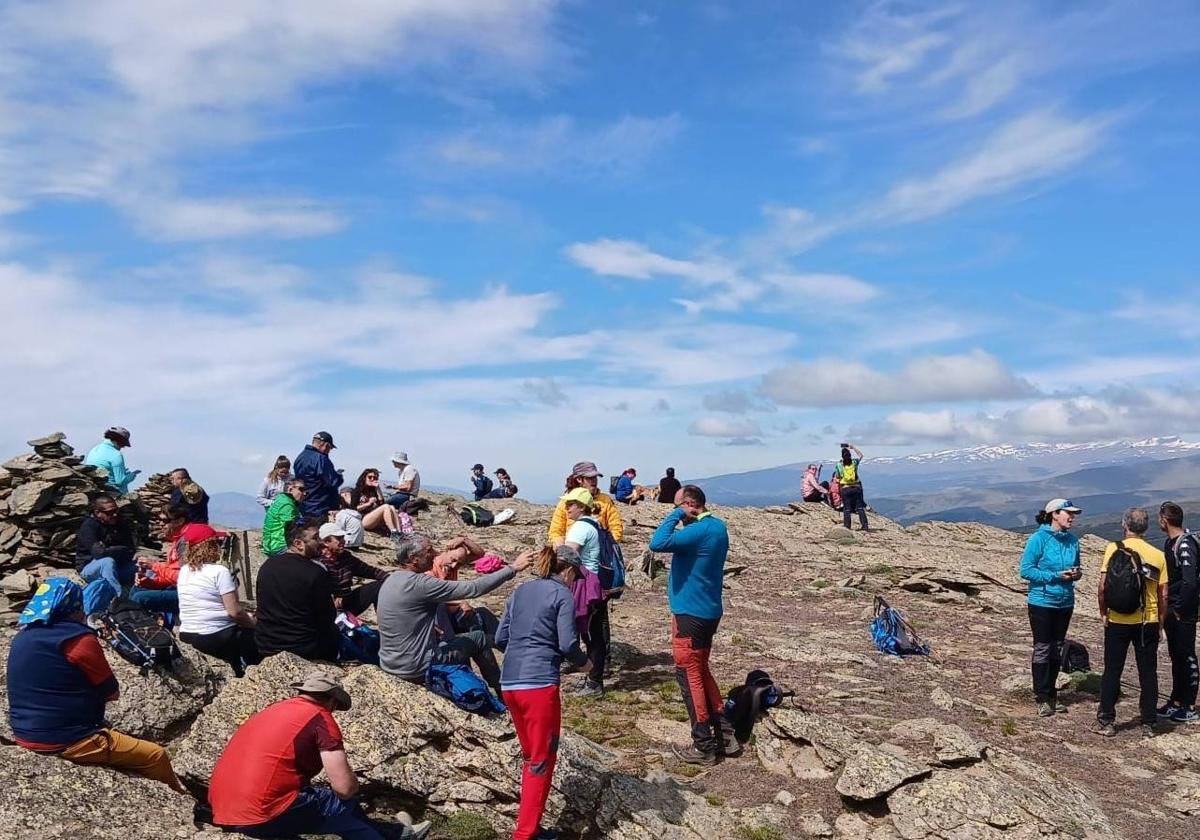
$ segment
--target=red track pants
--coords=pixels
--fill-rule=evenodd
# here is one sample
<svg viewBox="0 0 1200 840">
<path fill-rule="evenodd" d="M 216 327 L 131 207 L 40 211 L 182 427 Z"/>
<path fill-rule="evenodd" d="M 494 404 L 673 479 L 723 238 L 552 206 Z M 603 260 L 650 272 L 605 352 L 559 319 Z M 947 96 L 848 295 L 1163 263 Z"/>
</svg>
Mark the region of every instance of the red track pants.
<svg viewBox="0 0 1200 840">
<path fill-rule="evenodd" d="M 722 733 L 727 725 L 723 718 L 724 701 L 709 665 L 713 637 L 719 624 L 719 619 L 704 619 L 683 614 L 672 615 L 672 649 L 677 679 L 691 722 L 693 740 L 696 748 L 704 752 L 716 752 L 720 749 Z"/>
<path fill-rule="evenodd" d="M 530 840 L 536 836 L 549 794 L 556 761 L 561 727 L 560 686 L 554 685 L 541 688 L 503 691 L 503 699 L 511 715 L 522 750 L 524 760 L 519 810 L 513 840 Z"/>
</svg>

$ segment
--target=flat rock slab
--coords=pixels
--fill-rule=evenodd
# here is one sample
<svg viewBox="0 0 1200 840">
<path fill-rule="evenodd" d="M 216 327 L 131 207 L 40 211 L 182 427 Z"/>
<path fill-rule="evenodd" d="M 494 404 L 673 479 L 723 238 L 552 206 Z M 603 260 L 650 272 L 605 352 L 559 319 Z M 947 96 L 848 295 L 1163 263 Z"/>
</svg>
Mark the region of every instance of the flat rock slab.
<svg viewBox="0 0 1200 840">
<path fill-rule="evenodd" d="M 928 773 L 928 767 L 874 747 L 862 747 L 847 759 L 835 786 L 838 793 L 853 800 L 862 802 L 876 799 L 889 793 L 904 784 Z"/>
<path fill-rule="evenodd" d="M 905 720 L 891 728 L 892 735 L 907 742 L 932 743 L 933 755 L 929 760 L 931 764 L 951 765 L 967 763 L 981 759 L 987 746 L 984 742 L 979 741 L 957 725 L 944 723 L 932 718 Z"/>
<path fill-rule="evenodd" d="M 1147 743 L 1151 749 L 1174 761 L 1200 764 L 1200 732 L 1172 732 L 1149 739 Z"/>
</svg>

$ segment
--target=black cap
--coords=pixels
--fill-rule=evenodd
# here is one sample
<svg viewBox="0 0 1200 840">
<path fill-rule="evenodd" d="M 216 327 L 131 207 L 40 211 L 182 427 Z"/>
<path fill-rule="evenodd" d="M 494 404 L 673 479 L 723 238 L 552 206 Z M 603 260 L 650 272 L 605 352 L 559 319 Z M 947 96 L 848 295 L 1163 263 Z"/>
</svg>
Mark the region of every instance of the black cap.
<svg viewBox="0 0 1200 840">
<path fill-rule="evenodd" d="M 326 431 L 320 431 L 314 435 L 314 439 L 330 445 L 331 448 L 336 448 L 331 434 Z"/>
<path fill-rule="evenodd" d="M 472 468 L 473 470 L 477 470 L 481 471 L 485 468 L 484 467 L 481 463 L 476 463 Z"/>
</svg>

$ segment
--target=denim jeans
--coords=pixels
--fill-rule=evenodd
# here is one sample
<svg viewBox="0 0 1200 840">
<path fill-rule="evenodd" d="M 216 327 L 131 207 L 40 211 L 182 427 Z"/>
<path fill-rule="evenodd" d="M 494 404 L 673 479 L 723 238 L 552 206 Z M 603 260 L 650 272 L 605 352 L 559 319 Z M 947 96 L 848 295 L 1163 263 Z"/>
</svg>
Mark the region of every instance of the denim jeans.
<svg viewBox="0 0 1200 840">
<path fill-rule="evenodd" d="M 230 831 L 235 831 L 254 838 L 283 838 L 299 840 L 302 835 L 316 834 L 321 835 L 333 834 L 345 840 L 401 840 L 405 831 L 404 826 L 397 824 L 380 824 L 367 817 L 360 809 L 356 800 L 341 800 L 329 787 L 304 787 L 287 811 L 267 822 L 253 826 L 221 826 Z"/>
<path fill-rule="evenodd" d="M 179 609 L 178 593 L 176 589 L 145 589 L 135 586 L 130 593 L 129 599 L 153 612 L 165 612 L 178 613 Z"/>
<path fill-rule="evenodd" d="M 409 493 L 399 491 L 387 497 L 386 502 L 399 510 L 402 506 L 412 498 Z"/>
<path fill-rule="evenodd" d="M 134 581 L 137 567 L 136 562 L 131 559 L 127 561 L 118 561 L 111 557 L 101 557 L 93 560 L 80 570 L 80 575 L 87 584 L 98 579 L 105 579 L 117 594 L 124 592 L 131 587 Z"/>
<path fill-rule="evenodd" d="M 491 647 L 491 642 L 482 630 L 475 630 L 459 634 L 447 641 L 440 643 L 435 650 L 431 660 L 435 664 L 466 665 L 473 661 L 476 666 L 482 679 L 499 695 L 500 691 L 500 668 Z"/>
</svg>

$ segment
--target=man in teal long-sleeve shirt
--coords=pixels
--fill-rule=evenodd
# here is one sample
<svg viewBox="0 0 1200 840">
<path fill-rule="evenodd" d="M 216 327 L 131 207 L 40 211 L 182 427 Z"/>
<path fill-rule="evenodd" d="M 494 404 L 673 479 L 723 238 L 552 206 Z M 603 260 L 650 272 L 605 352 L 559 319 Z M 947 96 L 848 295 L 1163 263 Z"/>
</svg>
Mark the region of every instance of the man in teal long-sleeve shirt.
<svg viewBox="0 0 1200 840">
<path fill-rule="evenodd" d="M 139 474 L 139 470 L 127 470 L 124 458 L 120 450 L 130 446 L 130 432 L 123 427 L 115 426 L 109 428 L 104 434 L 104 439 L 90 450 L 84 460 L 84 464 L 105 469 L 108 473 L 108 485 L 121 494 L 129 493 L 129 486 Z"/>
<path fill-rule="evenodd" d="M 713 765 L 719 753 L 732 758 L 742 752 L 731 727 L 723 714 L 723 699 L 710 667 L 712 641 L 723 613 L 722 598 L 724 568 L 729 546 L 728 532 L 724 522 L 707 511 L 705 493 L 694 484 L 682 487 L 679 506 L 667 516 L 654 533 L 649 545 L 651 551 L 672 553 L 672 560 L 668 580 L 668 595 L 672 618 L 672 645 L 677 679 L 691 723 L 693 744 L 687 748 L 675 747 L 675 754 L 681 760 L 692 764 Z"/>
</svg>

